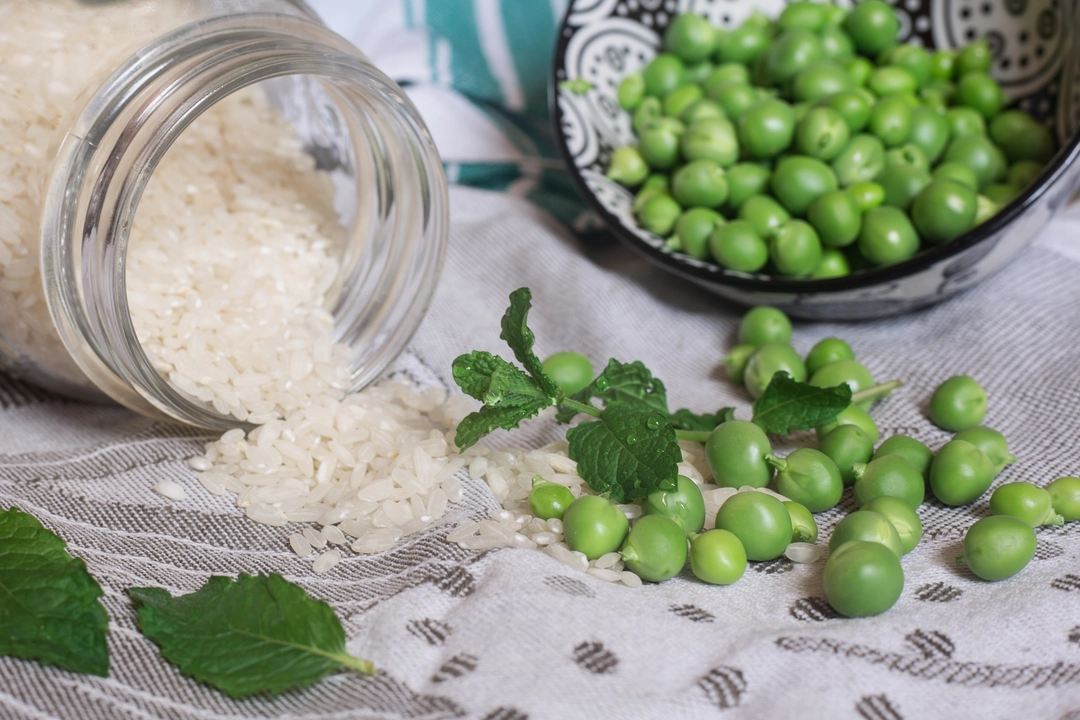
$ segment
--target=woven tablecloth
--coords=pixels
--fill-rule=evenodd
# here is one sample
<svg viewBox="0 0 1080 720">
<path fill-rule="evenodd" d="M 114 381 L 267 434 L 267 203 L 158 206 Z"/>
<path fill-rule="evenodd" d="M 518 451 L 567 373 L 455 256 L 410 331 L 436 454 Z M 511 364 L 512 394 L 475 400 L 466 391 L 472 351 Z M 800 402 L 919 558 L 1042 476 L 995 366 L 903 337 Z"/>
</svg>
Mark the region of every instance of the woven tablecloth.
<svg viewBox="0 0 1080 720">
<path fill-rule="evenodd" d="M 443 539 L 454 524 L 498 507 L 482 482 L 467 482 L 465 498 L 436 528 L 378 556 L 349 555 L 327 575 L 317 576 L 287 547 L 286 536 L 297 529 L 255 525 L 225 497 L 208 496 L 184 462 L 207 437 L 198 431 L 151 422 L 119 408 L 73 404 L 5 378 L 0 384 L 0 508 L 16 504 L 66 539 L 106 590 L 112 664 L 109 678 L 88 677 L 26 661 L 0 657 L 0 718 L 483 718 L 490 720 L 565 718 L 1049 718 L 1080 718 L 1080 523 L 1039 530 L 1036 558 L 1021 574 L 1004 582 L 984 583 L 956 562 L 965 528 L 988 512 L 986 499 L 952 510 L 929 500 L 920 508 L 925 538 L 903 561 L 906 582 L 899 603 L 880 617 L 855 620 L 837 618 L 823 599 L 822 564 L 752 563 L 743 578 L 728 588 L 703 585 L 687 573 L 667 582 L 635 589 L 604 583 L 532 550 L 465 551 Z M 509 291 L 526 284 L 534 290 L 533 326 L 541 355 L 572 346 L 595 359 L 641 360 L 667 383 L 672 406 L 706 410 L 733 403 L 747 416 L 745 392 L 724 380 L 717 361 L 731 344 L 741 310 L 664 273 L 617 244 L 583 246 L 549 216 L 521 199 L 476 190 L 454 189 L 451 250 L 431 310 L 393 372 L 424 386 L 447 385 L 452 357 L 474 348 L 502 351 L 497 328 Z M 1003 272 L 961 296 L 916 314 L 861 324 L 795 324 L 794 346 L 802 353 L 828 334 L 845 337 L 877 378 L 899 378 L 907 384 L 873 411 L 884 436 L 905 432 L 937 448 L 949 437 L 926 420 L 926 403 L 935 385 L 952 374 L 971 373 L 990 396 L 986 423 L 1004 432 L 1019 459 L 996 482 L 1027 480 L 1039 484 L 1080 471 L 1080 250 L 1080 212 L 1057 220 Z M 376 677 L 339 673 L 304 691 L 236 702 L 179 674 L 138 631 L 125 587 L 158 585 L 175 594 L 196 590 L 211 574 L 278 572 L 333 605 L 345 625 L 350 652 L 376 662 Z M 530 448 L 557 438 L 555 423 L 538 421 L 491 440 Z M 177 504 L 150 490 L 163 477 L 181 483 L 191 499 Z M 840 507 L 818 516 L 823 539 L 853 504 L 847 496 Z"/>
</svg>

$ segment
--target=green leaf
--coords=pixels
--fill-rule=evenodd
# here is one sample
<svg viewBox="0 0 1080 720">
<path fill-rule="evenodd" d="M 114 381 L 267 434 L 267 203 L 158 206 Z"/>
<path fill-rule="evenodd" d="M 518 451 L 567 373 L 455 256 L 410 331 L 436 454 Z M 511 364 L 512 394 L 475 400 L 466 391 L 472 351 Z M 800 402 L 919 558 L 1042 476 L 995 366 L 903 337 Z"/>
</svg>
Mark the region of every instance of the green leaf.
<svg viewBox="0 0 1080 720">
<path fill-rule="evenodd" d="M 375 672 L 371 662 L 353 657 L 345 650 L 345 634 L 339 621 L 329 604 L 309 597 L 302 588 L 275 574 L 254 576 L 242 574 L 236 579 L 212 576 L 199 591 L 174 598 L 159 588 L 129 588 L 128 593 L 137 604 L 139 625 L 144 635 L 160 646 L 162 655 L 182 672 L 238 698 L 261 693 L 277 694 L 294 687 L 305 687 L 344 667 L 368 674 Z"/>
<path fill-rule="evenodd" d="M 475 351 L 466 355 L 459 356 L 453 363 L 452 370 L 455 381 L 467 394 L 493 407 L 519 406 L 531 404 L 538 399 L 547 399 L 548 397 L 531 377 L 512 364 L 499 357 L 483 351 Z"/>
<path fill-rule="evenodd" d="M 536 381 L 541 390 L 550 397 L 558 397 L 560 393 L 559 387 L 543 370 L 542 363 L 533 351 L 534 335 L 527 325 L 528 315 L 531 305 L 531 291 L 527 287 L 516 290 L 510 294 L 510 304 L 501 321 L 502 332 L 500 336 L 513 351 L 517 360 Z"/>
<path fill-rule="evenodd" d="M 656 489 L 671 489 L 675 487 L 677 476 L 677 464 L 683 459 L 675 433 L 665 415 L 652 411 L 643 411 L 624 403 L 614 402 L 608 405 L 599 421 L 584 422 L 568 430 L 569 456 L 578 463 L 578 472 L 594 491 L 607 495 L 616 503 L 646 496 Z"/>
<path fill-rule="evenodd" d="M 753 421 L 767 433 L 784 434 L 798 430 L 808 430 L 834 420 L 838 414 L 851 403 L 851 390 L 846 384 L 825 388 L 821 388 L 793 380 L 787 373 L 777 371 L 763 393 L 753 404 Z"/>
<path fill-rule="evenodd" d="M 12 507 L 9 511 L 0 511 L 0 654 L 36 660 L 78 672 L 107 676 L 109 663 L 107 643 L 108 617 L 99 599 L 103 594 L 99 585 L 88 573 L 84 562 L 69 555 L 63 540 L 42 526 L 37 519 Z"/>
<path fill-rule="evenodd" d="M 639 360 L 626 364 L 610 358 L 608 365 L 589 386 L 571 397 L 580 403 L 589 403 L 592 398 L 600 398 L 607 406 L 618 401 L 641 411 L 654 411 L 668 417 L 666 389 L 662 381 L 653 377 L 650 371 Z M 569 423 L 577 413 L 571 408 L 560 407 L 556 417 L 559 423 Z"/>
<path fill-rule="evenodd" d="M 680 409 L 670 415 L 671 425 L 677 430 L 682 430 L 708 432 L 713 430 L 722 423 L 734 419 L 735 408 L 731 407 L 720 408 L 716 413 L 696 414 L 687 409 Z"/>
<path fill-rule="evenodd" d="M 483 437 L 498 428 L 509 430 L 517 428 L 520 421 L 534 416 L 541 410 L 551 405 L 551 398 L 541 397 L 529 403 L 500 407 L 485 405 L 479 411 L 469 414 L 458 424 L 454 442 L 460 450 L 464 450 L 474 444 Z"/>
</svg>

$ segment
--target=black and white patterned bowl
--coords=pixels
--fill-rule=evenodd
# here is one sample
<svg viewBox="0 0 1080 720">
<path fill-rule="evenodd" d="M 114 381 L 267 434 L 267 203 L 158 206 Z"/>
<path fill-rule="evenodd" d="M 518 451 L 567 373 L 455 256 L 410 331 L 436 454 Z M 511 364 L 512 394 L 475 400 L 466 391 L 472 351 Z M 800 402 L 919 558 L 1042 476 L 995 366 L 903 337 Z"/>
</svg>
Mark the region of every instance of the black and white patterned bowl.
<svg viewBox="0 0 1080 720">
<path fill-rule="evenodd" d="M 616 97 L 620 79 L 646 65 L 657 52 L 664 28 L 677 12 L 700 13 L 718 26 L 732 27 L 756 9 L 775 17 L 785 5 L 784 0 L 571 0 L 558 37 L 553 73 L 555 135 L 573 178 L 592 207 L 615 234 L 659 265 L 729 299 L 748 305 L 773 304 L 795 316 L 814 319 L 859 319 L 887 316 L 926 306 L 964 290 L 1003 267 L 1068 200 L 1080 180 L 1080 94 L 1080 0 L 892 0 L 901 21 L 901 39 L 931 47 L 956 47 L 986 35 L 995 56 L 991 71 L 1007 93 L 1054 131 L 1061 149 L 1039 178 L 991 220 L 948 244 L 923 252 L 905 262 L 833 279 L 797 280 L 734 272 L 666 248 L 663 239 L 638 227 L 631 213 L 632 193 L 603 175 L 612 149 L 634 141 L 629 115 L 619 108 Z M 575 79 L 585 79 L 593 87 L 580 95 L 559 86 L 562 81 Z"/>
</svg>

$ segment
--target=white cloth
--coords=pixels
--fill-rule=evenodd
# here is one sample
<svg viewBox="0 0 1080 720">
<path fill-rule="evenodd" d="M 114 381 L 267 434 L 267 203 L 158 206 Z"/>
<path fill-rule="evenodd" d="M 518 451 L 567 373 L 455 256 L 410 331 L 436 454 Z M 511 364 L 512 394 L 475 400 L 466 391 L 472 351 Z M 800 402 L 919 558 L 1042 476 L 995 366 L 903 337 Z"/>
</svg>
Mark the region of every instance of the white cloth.
<svg viewBox="0 0 1080 720">
<path fill-rule="evenodd" d="M 454 523 L 497 507 L 483 484 L 467 481 L 465 498 L 439 527 L 378 556 L 349 555 L 327 575 L 317 577 L 286 545 L 293 527 L 271 528 L 248 521 L 227 497 L 208 496 L 184 462 L 205 438 L 195 431 L 151 422 L 120 409 L 70 404 L 4 379 L 0 386 L 0 507 L 19 506 L 62 536 L 106 589 L 112 668 L 107 680 L 0 657 L 0 718 L 481 718 L 495 720 L 566 718 L 1049 718 L 1080 718 L 1080 523 L 1040 529 L 1036 558 L 1019 576 L 997 583 L 981 582 L 955 561 L 965 528 L 988 512 L 986 495 L 969 507 L 949 509 L 930 501 L 920 508 L 925 538 L 903 561 L 906 585 L 898 603 L 881 617 L 853 620 L 834 618 L 822 596 L 822 564 L 754 563 L 732 587 L 705 586 L 687 572 L 665 583 L 633 589 L 596 580 L 533 550 L 464 551 L 442 539 Z M 508 292 L 525 284 L 535 291 L 531 322 L 540 355 L 573 347 L 601 364 L 609 357 L 642 361 L 667 383 L 672 406 L 706 411 L 734 403 L 746 418 L 749 399 L 717 370 L 743 311 L 651 266 L 620 245 L 582 247 L 553 220 L 526 202 L 500 194 L 452 190 L 452 241 L 445 269 L 426 319 L 395 370 L 422 384 L 448 383 L 452 358 L 474 348 L 506 353 L 497 335 Z M 884 437 L 901 431 L 938 447 L 948 438 L 924 416 L 934 386 L 951 374 L 972 374 L 990 396 L 987 423 L 1005 433 L 1018 459 L 996 482 L 1025 480 L 1044 485 L 1058 476 L 1080 473 L 1080 288 L 1075 238 L 1080 212 L 1057 221 L 1003 272 L 963 295 L 916 314 L 862 324 L 796 324 L 793 344 L 802 353 L 828 334 L 844 337 L 878 379 L 900 378 L 906 385 L 873 410 Z M 125 587 L 158 585 L 174 593 L 196 590 L 211 574 L 279 572 L 332 604 L 345 625 L 350 652 L 373 660 L 381 672 L 372 679 L 341 672 L 302 692 L 236 701 L 180 675 L 138 631 Z M 493 440 L 525 447 L 555 439 L 560 431 L 551 421 L 535 421 Z M 161 478 L 182 484 L 190 499 L 177 504 L 151 491 Z M 822 539 L 853 505 L 847 496 L 839 508 L 818 516 Z"/>
</svg>

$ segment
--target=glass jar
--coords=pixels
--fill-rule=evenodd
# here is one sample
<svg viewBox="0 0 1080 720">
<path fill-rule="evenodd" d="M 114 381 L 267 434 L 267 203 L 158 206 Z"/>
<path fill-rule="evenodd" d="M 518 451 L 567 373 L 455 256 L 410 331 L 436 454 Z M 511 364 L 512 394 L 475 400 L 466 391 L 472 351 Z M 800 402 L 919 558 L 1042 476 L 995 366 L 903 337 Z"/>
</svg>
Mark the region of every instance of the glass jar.
<svg viewBox="0 0 1080 720">
<path fill-rule="evenodd" d="M 258 327 L 292 315 L 262 289 L 243 296 L 245 282 L 281 289 L 302 275 L 320 306 L 287 328 L 277 365 L 294 364 L 279 385 L 320 371 L 337 393 L 359 388 L 374 380 L 404 347 L 422 318 L 442 265 L 447 238 L 447 190 L 440 160 L 423 122 L 401 90 L 346 41 L 324 27 L 300 0 L 4 0 L 0 5 L 0 367 L 33 383 L 77 398 L 108 398 L 146 415 L 216 429 L 256 424 L 274 415 L 267 403 L 235 399 L 281 369 L 267 368 Z M 195 325 L 218 317 L 205 308 L 216 303 L 235 338 L 234 356 L 245 355 L 247 366 L 220 350 L 220 342 Z M 267 265 L 257 280 L 218 277 L 223 256 L 239 270 Z M 189 251 L 199 240 L 206 246 L 185 268 L 171 253 Z M 134 261 L 129 243 L 133 233 L 154 243 Z M 332 347 L 318 335 L 321 322 Z M 203 201 L 209 191 L 222 202 Z M 263 312 L 239 317 L 240 309 Z"/>
</svg>

